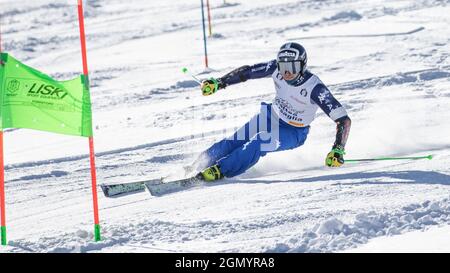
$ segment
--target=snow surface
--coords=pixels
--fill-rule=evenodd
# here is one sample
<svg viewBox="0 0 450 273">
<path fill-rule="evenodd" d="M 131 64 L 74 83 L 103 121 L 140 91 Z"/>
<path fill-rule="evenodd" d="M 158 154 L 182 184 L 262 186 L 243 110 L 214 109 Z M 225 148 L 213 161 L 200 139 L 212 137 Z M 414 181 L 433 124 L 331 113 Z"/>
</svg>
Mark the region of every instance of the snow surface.
<svg viewBox="0 0 450 273">
<path fill-rule="evenodd" d="M 272 60 L 280 45 L 289 40 L 301 42 L 307 48 L 310 69 L 322 79 L 347 109 L 353 122 L 345 158 L 434 155 L 434 160 L 408 161 L 390 161 L 345 165 L 337 170 L 324 167 L 324 158 L 334 141 L 335 124 L 322 113 L 318 114 L 305 145 L 292 151 L 269 154 L 246 174 L 207 186 L 157 198 L 146 192 L 108 199 L 98 190 L 103 241 L 93 243 L 93 221 L 87 139 L 22 129 L 5 131 L 6 197 L 8 246 L 0 248 L 0 252 L 285 252 L 390 251 L 394 242 L 390 241 L 386 245 L 370 243 L 387 236 L 425 230 L 438 225 L 443 228 L 441 233 L 420 233 L 426 237 L 416 242 L 425 244 L 447 234 L 450 221 L 450 110 L 450 28 L 450 1 L 435 0 L 419 1 L 268 0 L 242 1 L 211 1 L 214 34 L 208 41 L 210 69 L 204 70 L 201 16 L 198 1 L 86 0 L 85 4 L 88 57 L 91 79 L 98 183 L 114 183 L 156 178 L 176 173 L 201 151 L 242 125 L 258 111 L 260 102 L 271 100 L 275 94 L 271 79 L 250 81 L 227 88 L 213 96 L 202 97 L 194 80 L 181 73 L 181 68 L 187 67 L 200 78 L 219 76 L 238 66 Z M 2 47 L 18 59 L 62 81 L 81 73 L 76 1 L 48 0 L 19 1 L 1 0 Z M 419 249 L 426 251 L 450 251 L 450 246 L 436 246 Z"/>
<path fill-rule="evenodd" d="M 450 250 L 450 226 L 447 226 L 441 227 L 434 227 L 424 231 L 416 231 L 392 237 L 380 237 L 372 240 L 368 243 L 356 249 L 352 249 L 351 252 L 359 252 L 368 253 L 372 252 L 381 253 L 381 252 L 396 253 L 400 252 L 404 253 L 441 252 L 448 253 Z"/>
</svg>

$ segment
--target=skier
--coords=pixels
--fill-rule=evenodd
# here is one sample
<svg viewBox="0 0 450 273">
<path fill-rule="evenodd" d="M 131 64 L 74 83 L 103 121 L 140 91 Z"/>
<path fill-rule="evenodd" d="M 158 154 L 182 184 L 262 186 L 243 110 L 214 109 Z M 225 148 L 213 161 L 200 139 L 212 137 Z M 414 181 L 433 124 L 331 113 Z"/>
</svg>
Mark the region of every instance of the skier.
<svg viewBox="0 0 450 273">
<path fill-rule="evenodd" d="M 208 96 L 231 85 L 243 82 L 250 79 L 257 79 L 271 76 L 275 84 L 276 96 L 271 104 L 262 103 L 260 113 L 253 118 L 233 135 L 214 144 L 200 155 L 192 167 L 199 171 L 197 177 L 206 181 L 213 181 L 228 177 L 233 177 L 241 174 L 257 163 L 260 158 L 270 152 L 294 149 L 304 144 L 310 128 L 310 123 L 314 120 L 317 109 L 321 108 L 337 125 L 336 138 L 331 150 L 327 155 L 325 161 L 326 166 L 333 167 L 340 167 L 344 162 L 344 150 L 351 125 L 351 121 L 346 111 L 317 76 L 307 70 L 307 54 L 303 46 L 297 43 L 285 43 L 280 49 L 275 60 L 250 66 L 246 65 L 238 68 L 220 78 L 212 78 L 202 81 L 201 88 L 203 95 Z M 270 150 L 270 143 L 275 143 Z"/>
</svg>

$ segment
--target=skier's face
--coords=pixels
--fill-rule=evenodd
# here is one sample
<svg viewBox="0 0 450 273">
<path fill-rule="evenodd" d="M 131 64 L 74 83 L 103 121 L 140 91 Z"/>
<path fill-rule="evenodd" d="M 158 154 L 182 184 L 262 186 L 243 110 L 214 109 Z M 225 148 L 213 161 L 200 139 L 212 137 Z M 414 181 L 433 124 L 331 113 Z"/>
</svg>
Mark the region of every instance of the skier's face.
<svg viewBox="0 0 450 273">
<path fill-rule="evenodd" d="M 285 71 L 285 72 L 282 76 L 285 81 L 289 81 L 294 79 L 296 78 L 298 74 L 294 74 L 288 71 Z"/>
</svg>

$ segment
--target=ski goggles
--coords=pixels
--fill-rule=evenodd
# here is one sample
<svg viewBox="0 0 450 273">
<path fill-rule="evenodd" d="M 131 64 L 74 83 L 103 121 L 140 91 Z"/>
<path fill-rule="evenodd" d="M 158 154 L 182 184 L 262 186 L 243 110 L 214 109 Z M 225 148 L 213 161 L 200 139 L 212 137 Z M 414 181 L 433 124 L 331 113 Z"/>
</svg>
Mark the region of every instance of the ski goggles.
<svg viewBox="0 0 450 273">
<path fill-rule="evenodd" d="M 302 70 L 303 66 L 301 61 L 291 61 L 287 62 L 277 62 L 277 66 L 279 71 L 281 75 L 283 75 L 287 72 L 289 72 L 291 74 L 297 74 L 302 72 Z"/>
</svg>

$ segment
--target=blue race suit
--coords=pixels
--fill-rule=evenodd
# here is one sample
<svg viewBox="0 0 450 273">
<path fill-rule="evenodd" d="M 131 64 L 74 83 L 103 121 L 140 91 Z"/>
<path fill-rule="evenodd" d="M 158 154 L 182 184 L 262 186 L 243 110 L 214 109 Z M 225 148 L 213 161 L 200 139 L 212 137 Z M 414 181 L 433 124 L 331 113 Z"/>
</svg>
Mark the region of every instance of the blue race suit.
<svg viewBox="0 0 450 273">
<path fill-rule="evenodd" d="M 220 78 L 221 83 L 223 87 L 248 80 L 272 76 L 277 90 L 277 96 L 273 102 L 277 105 L 262 103 L 260 112 L 231 136 L 214 144 L 203 153 L 202 157 L 207 159 L 202 165 L 206 167 L 217 164 L 225 177 L 232 177 L 243 173 L 258 162 L 260 158 L 269 152 L 273 152 L 294 149 L 304 144 L 310 129 L 309 123 L 314 119 L 315 109 L 320 108 L 333 120 L 337 120 L 347 115 L 341 104 L 336 100 L 328 89 L 315 75 L 308 71 L 301 77 L 294 82 L 284 86 L 278 71 L 275 60 L 250 66 L 245 66 L 237 69 Z M 281 95 L 278 89 L 290 89 L 288 94 L 295 93 L 299 98 L 293 98 L 301 104 L 293 105 Z M 302 109 L 311 109 L 312 114 L 306 115 Z M 300 97 L 303 101 L 299 101 Z"/>
</svg>

